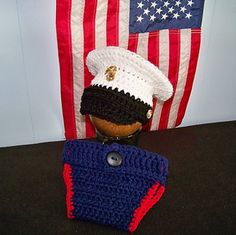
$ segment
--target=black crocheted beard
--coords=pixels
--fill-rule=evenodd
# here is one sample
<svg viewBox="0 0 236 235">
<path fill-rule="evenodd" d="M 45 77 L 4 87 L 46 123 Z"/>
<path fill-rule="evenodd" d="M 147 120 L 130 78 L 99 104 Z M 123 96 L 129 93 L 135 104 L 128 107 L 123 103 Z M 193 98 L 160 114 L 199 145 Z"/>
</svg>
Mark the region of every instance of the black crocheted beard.
<svg viewBox="0 0 236 235">
<path fill-rule="evenodd" d="M 81 103 L 81 107 L 80 111 L 82 115 L 89 114 L 98 117 L 117 124 L 132 124 L 138 121 L 143 124 L 147 123 L 150 117 L 146 114 L 151 110 L 151 106 L 144 102 L 139 99 L 134 99 L 136 98 L 128 93 L 124 93 L 124 91 L 118 91 L 117 88 L 113 90 L 110 88 L 94 85 L 96 86 L 90 86 L 84 90 L 82 97 Z"/>
</svg>

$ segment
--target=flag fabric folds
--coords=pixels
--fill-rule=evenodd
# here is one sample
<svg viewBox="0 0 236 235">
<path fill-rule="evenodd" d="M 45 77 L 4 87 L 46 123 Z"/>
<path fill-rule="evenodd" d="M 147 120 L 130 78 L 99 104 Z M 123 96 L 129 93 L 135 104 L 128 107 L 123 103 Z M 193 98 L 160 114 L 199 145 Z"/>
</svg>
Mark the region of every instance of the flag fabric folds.
<svg viewBox="0 0 236 235">
<path fill-rule="evenodd" d="M 172 98 L 163 103 L 157 100 L 153 100 L 154 104 L 153 109 L 153 117 L 149 123 L 143 128 L 146 130 L 155 130 L 171 128 L 178 126 L 183 119 L 190 95 L 194 79 L 200 46 L 201 32 L 201 25 L 204 1 L 205 0 L 92 0 L 57 0 L 56 21 L 61 81 L 61 95 L 66 139 L 71 139 L 91 137 L 95 135 L 94 129 L 90 121 L 88 116 L 85 117 L 80 114 L 80 106 L 81 98 L 84 88 L 89 86 L 93 77 L 89 72 L 85 63 L 87 55 L 91 50 L 107 46 L 119 46 L 137 53 L 147 59 L 155 65 L 168 77 L 174 88 L 174 94 Z"/>
</svg>

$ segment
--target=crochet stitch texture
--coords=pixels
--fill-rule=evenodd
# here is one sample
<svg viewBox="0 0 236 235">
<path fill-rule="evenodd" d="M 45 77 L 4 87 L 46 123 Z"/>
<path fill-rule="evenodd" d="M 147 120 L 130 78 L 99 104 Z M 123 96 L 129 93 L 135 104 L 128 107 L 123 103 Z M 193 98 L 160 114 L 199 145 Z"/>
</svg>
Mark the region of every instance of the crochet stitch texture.
<svg viewBox="0 0 236 235">
<path fill-rule="evenodd" d="M 74 140 L 65 142 L 63 155 L 64 167 L 64 176 L 67 192 L 66 200 L 67 204 L 67 212 L 68 218 L 74 218 L 84 220 L 89 220 L 98 223 L 113 226 L 117 228 L 134 232 L 142 218 L 147 212 L 161 197 L 165 190 L 165 185 L 167 177 L 168 160 L 162 156 L 133 146 L 121 145 L 115 143 L 110 145 L 105 145 L 95 142 L 79 140 Z M 107 160 L 107 155 L 112 152 L 117 152 L 123 160 L 119 166 L 111 166 Z"/>
<path fill-rule="evenodd" d="M 120 47 L 109 46 L 109 47 L 100 48 L 92 51 L 87 55 L 86 63 L 90 72 L 95 76 L 90 85 L 95 85 L 110 88 L 113 90 L 117 88 L 119 92 L 123 91 L 124 93 L 128 93 L 136 98 L 151 106 L 153 97 L 155 97 L 162 101 L 165 101 L 171 97 L 173 92 L 173 88 L 170 82 L 166 76 L 154 65 L 150 62 L 139 55 L 135 53 Z M 105 70 L 111 66 L 115 66 L 117 69 L 114 80 L 110 81 L 106 79 Z"/>
<path fill-rule="evenodd" d="M 107 88 L 99 86 L 90 86 L 84 90 L 82 97 L 81 108 L 80 110 L 81 114 L 90 114 L 117 124 L 130 124 L 134 123 L 138 121 L 144 124 L 149 120 L 147 117 L 147 113 L 152 107 L 139 100 L 137 100 L 133 97 L 131 97 L 128 93 L 120 92 L 119 93 L 117 89 L 113 90 L 111 88 Z"/>
</svg>

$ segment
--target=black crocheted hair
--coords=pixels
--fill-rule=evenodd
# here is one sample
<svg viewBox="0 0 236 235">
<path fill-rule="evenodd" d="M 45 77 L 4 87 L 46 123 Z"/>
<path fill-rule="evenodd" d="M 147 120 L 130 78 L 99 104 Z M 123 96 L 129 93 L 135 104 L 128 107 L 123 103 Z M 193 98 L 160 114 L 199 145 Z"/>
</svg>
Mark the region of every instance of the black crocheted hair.
<svg viewBox="0 0 236 235">
<path fill-rule="evenodd" d="M 113 90 L 110 88 L 99 86 L 90 86 L 85 89 L 82 96 L 80 113 L 84 115 L 86 114 L 90 114 L 95 116 L 112 122 L 118 124 L 130 124 L 134 123 L 138 121 L 144 124 L 149 120 L 146 115 L 149 109 L 150 111 L 151 106 L 145 103 L 139 99 L 134 99 L 136 98 L 128 93 L 124 93 L 124 91 L 118 91 L 117 88 Z"/>
</svg>

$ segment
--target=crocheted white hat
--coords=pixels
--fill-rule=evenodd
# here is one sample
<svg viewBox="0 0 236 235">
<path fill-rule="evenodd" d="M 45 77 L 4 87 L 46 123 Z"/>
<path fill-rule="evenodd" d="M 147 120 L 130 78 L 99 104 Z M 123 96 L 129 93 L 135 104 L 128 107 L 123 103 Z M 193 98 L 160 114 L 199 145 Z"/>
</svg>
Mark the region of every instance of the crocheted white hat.
<svg viewBox="0 0 236 235">
<path fill-rule="evenodd" d="M 171 84 L 167 77 L 153 64 L 137 54 L 128 50 L 118 47 L 111 46 L 91 51 L 87 57 L 86 63 L 90 72 L 95 76 L 91 83 L 89 94 L 89 96 L 86 89 L 85 90 L 82 98 L 81 111 L 82 115 L 88 113 L 98 115 L 93 112 L 89 112 L 85 106 L 90 106 L 93 104 L 87 102 L 91 94 L 98 91 L 93 90 L 99 88 L 100 98 L 97 96 L 98 100 L 103 97 L 101 89 L 104 90 L 110 90 L 108 91 L 122 94 L 127 98 L 131 98 L 132 101 L 141 103 L 147 107 L 145 111 L 139 106 L 140 110 L 136 110 L 142 112 L 147 119 L 151 119 L 150 110 L 153 104 L 152 99 L 155 97 L 162 101 L 165 101 L 171 97 L 173 92 L 173 89 Z M 148 120 L 145 119 L 141 120 L 135 120 L 144 123 Z M 113 118 L 105 118 L 111 121 L 120 122 L 116 120 L 110 120 Z M 119 123 L 127 123 L 132 121 L 123 121 Z M 116 99 L 123 99 L 119 95 Z M 106 101 L 111 102 L 107 97 Z M 116 102 L 116 106 L 120 103 Z M 104 106 L 101 103 L 100 106 Z M 104 110 L 100 112 L 104 112 Z"/>
<path fill-rule="evenodd" d="M 123 48 L 117 47 L 107 47 L 99 49 L 91 51 L 88 55 L 86 63 L 90 71 L 95 77 L 90 84 L 95 85 L 99 85 L 107 87 L 111 87 L 113 89 L 118 88 L 118 91 L 123 91 L 132 95 L 137 99 L 139 99 L 152 106 L 152 96 L 158 97 L 157 98 L 162 101 L 165 101 L 171 97 L 173 92 L 172 86 L 167 77 L 153 64 L 137 54 Z M 117 67 L 113 69 L 117 70 L 114 75 L 114 79 L 110 81 L 107 77 L 105 72 L 112 67 Z"/>
</svg>

